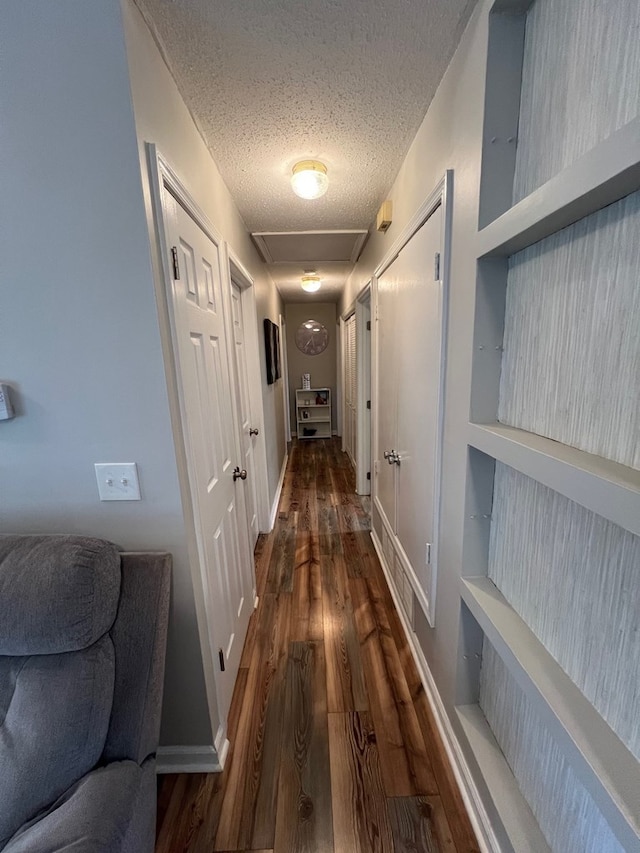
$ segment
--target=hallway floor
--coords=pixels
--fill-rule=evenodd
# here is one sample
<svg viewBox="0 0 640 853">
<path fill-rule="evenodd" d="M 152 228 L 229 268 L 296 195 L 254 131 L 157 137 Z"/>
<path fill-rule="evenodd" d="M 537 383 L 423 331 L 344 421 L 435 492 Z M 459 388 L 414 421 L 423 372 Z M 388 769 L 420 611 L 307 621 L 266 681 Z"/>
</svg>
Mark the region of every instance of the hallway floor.
<svg viewBox="0 0 640 853">
<path fill-rule="evenodd" d="M 222 774 L 182 774 L 159 777 L 158 834 L 156 853 L 203 853 L 248 850 L 279 853 L 425 853 L 477 853 L 478 849 L 369 534 L 369 499 L 356 496 L 353 470 L 337 439 L 293 442 L 275 529 L 269 536 L 260 535 L 255 554 L 259 605 L 251 619 L 229 720 L 230 754 Z"/>
</svg>

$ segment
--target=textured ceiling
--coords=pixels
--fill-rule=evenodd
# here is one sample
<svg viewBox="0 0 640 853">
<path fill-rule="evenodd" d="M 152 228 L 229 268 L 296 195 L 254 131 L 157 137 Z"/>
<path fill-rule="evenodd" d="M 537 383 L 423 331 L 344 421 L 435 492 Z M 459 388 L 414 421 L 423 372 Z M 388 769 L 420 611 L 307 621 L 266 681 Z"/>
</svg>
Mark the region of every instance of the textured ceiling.
<svg viewBox="0 0 640 853">
<path fill-rule="evenodd" d="M 368 228 L 391 185 L 452 54 L 475 0 L 198 0 L 135 0 L 152 30 L 188 106 L 250 231 L 289 231 Z M 314 202 L 296 198 L 289 185 L 290 170 L 298 160 L 318 158 L 327 165 L 330 182 L 327 194 Z"/>
</svg>

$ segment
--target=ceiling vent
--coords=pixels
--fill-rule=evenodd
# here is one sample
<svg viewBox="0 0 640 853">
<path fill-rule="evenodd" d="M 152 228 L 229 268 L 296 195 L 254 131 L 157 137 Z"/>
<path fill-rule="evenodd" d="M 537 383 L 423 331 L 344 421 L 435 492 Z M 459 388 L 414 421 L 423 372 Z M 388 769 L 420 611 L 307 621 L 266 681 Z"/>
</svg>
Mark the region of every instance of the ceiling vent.
<svg viewBox="0 0 640 853">
<path fill-rule="evenodd" d="M 256 232 L 251 235 L 264 261 L 268 263 L 282 263 L 315 264 L 340 261 L 354 263 L 358 260 L 368 234 L 368 231 L 358 230 L 342 231 L 264 232 Z"/>
</svg>

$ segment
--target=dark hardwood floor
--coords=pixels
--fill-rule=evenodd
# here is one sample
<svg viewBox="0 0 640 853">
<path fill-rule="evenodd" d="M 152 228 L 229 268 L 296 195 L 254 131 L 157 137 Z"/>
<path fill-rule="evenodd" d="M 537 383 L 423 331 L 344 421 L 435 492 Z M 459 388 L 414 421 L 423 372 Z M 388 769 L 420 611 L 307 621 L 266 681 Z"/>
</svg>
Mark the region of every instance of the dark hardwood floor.
<svg viewBox="0 0 640 853">
<path fill-rule="evenodd" d="M 369 536 L 369 499 L 356 496 L 353 470 L 337 439 L 293 442 L 275 529 L 269 536 L 260 535 L 255 553 L 259 606 L 252 616 L 228 724 L 231 749 L 223 774 L 167 775 L 159 778 L 157 853 L 209 853 L 213 851 L 258 851 L 280 853 L 477 853 L 478 848 L 383 574 Z"/>
</svg>

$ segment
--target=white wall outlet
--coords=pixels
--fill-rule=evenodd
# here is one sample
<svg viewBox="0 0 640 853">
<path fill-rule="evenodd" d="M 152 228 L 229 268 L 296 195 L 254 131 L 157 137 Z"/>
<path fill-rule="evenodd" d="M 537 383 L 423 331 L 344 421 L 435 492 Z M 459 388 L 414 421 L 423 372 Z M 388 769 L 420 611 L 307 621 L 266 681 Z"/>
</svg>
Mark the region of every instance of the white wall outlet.
<svg viewBox="0 0 640 853">
<path fill-rule="evenodd" d="M 101 501 L 128 501 L 141 499 L 136 463 L 95 463 L 95 469 L 99 495 Z"/>
</svg>

